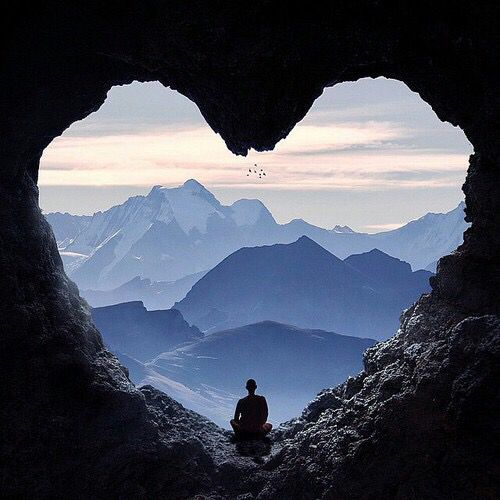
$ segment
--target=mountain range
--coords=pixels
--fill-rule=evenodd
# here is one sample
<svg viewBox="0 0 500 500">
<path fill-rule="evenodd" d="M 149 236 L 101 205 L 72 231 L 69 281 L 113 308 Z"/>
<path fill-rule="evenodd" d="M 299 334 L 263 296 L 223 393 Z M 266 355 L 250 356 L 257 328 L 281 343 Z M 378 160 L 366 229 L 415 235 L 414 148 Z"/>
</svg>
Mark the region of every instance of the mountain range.
<svg viewBox="0 0 500 500">
<path fill-rule="evenodd" d="M 71 277 L 82 289 L 92 289 L 105 290 L 117 287 L 137 276 L 157 281 L 172 281 L 209 269 L 235 250 L 248 244 L 259 244 L 270 239 L 269 225 L 274 227 L 276 223 L 263 204 L 255 200 L 240 200 L 229 206 L 223 206 L 212 194 L 196 181 L 190 180 L 179 187 L 168 189 L 156 185 L 147 196 L 136 196 L 104 212 L 96 212 L 89 223 L 61 251 Z"/>
<path fill-rule="evenodd" d="M 184 299 L 174 305 L 188 321 L 208 333 L 219 330 L 237 327 L 266 320 L 271 320 L 295 325 L 304 328 L 317 328 L 354 336 L 386 339 L 396 331 L 401 312 L 415 301 L 421 294 L 430 290 L 429 279 L 432 273 L 422 270 L 412 272 L 410 265 L 377 250 L 351 256 L 342 261 L 306 236 L 302 236 L 294 243 L 240 249 L 232 254 L 205 275 L 193 286 Z"/>
<path fill-rule="evenodd" d="M 138 277 L 156 282 L 171 283 L 190 275 L 206 272 L 232 253 L 243 247 L 290 243 L 305 235 L 312 239 L 341 259 L 353 254 L 367 252 L 375 248 L 410 263 L 413 269 L 434 269 L 435 263 L 440 257 L 452 251 L 460 244 L 467 225 L 463 219 L 463 203 L 446 214 L 428 214 L 397 229 L 375 234 L 359 233 L 339 224 L 332 229 L 324 229 L 310 224 L 299 218 L 286 224 L 278 224 L 260 200 L 240 200 L 228 206 L 222 205 L 213 194 L 192 178 L 177 188 L 154 187 L 147 196 L 136 196 L 103 212 L 96 212 L 92 217 L 55 213 L 47 214 L 46 218 L 53 228 L 67 273 L 89 296 L 93 290 L 102 291 L 113 290 Z"/>
<path fill-rule="evenodd" d="M 343 224 L 327 230 L 298 219 L 279 225 L 260 200 L 241 200 L 224 207 L 213 194 L 193 179 L 176 188 L 155 187 L 145 196 L 134 196 L 122 204 L 90 216 L 55 213 L 45 215 L 52 226 L 66 270 L 91 305 L 93 319 L 107 345 L 128 368 L 130 378 L 138 385 L 152 384 L 187 406 L 226 427 L 238 398 L 244 394 L 244 380 L 253 376 L 268 399 L 273 422 L 286 420 L 297 414 L 320 389 L 334 385 L 362 369 L 362 353 L 379 339 L 386 339 L 396 331 L 400 312 L 429 290 L 429 279 L 438 259 L 458 246 L 467 225 L 463 219 L 463 203 L 447 214 L 429 214 L 396 230 L 376 234 L 358 233 Z"/>
</svg>

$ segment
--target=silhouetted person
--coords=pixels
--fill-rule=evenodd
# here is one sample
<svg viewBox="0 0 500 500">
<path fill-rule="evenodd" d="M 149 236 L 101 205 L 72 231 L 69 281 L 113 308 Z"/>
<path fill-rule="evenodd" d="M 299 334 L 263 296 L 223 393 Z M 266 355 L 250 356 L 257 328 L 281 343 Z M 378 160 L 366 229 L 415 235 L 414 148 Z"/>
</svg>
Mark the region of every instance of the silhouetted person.
<svg viewBox="0 0 500 500">
<path fill-rule="evenodd" d="M 246 383 L 246 388 L 249 395 L 243 398 L 238 401 L 233 419 L 230 423 L 234 431 L 237 436 L 256 437 L 262 437 L 271 431 L 273 425 L 267 422 L 268 412 L 268 408 L 266 400 L 264 396 L 256 395 L 255 393 L 257 386 L 255 380 L 249 379 Z"/>
</svg>

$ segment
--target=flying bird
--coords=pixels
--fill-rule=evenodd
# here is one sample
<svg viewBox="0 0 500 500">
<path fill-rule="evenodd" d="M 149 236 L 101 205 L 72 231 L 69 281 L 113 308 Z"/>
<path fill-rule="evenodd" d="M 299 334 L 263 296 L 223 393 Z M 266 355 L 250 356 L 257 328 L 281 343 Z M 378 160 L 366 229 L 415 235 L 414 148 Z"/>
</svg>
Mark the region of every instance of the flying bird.
<svg viewBox="0 0 500 500">
<path fill-rule="evenodd" d="M 245 175 L 248 177 L 255 174 L 260 179 L 267 175 L 266 174 L 263 168 L 258 169 L 258 165 L 255 163 L 252 165 L 255 167 L 254 169 L 250 168 L 248 169 L 248 173 Z"/>
</svg>

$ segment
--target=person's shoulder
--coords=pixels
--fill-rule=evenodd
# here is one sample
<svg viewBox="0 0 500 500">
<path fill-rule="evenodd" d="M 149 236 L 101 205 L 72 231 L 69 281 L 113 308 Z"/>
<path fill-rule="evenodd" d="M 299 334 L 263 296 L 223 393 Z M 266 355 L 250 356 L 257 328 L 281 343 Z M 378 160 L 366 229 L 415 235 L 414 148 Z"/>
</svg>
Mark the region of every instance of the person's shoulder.
<svg viewBox="0 0 500 500">
<path fill-rule="evenodd" d="M 262 401 L 266 401 L 266 398 L 262 395 L 257 395 L 258 398 Z"/>
</svg>

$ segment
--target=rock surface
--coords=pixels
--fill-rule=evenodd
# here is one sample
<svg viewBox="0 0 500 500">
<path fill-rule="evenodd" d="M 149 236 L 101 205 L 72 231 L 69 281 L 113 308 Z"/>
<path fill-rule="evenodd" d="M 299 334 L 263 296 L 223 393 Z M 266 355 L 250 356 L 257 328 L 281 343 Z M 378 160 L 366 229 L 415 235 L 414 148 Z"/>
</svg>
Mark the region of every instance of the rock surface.
<svg viewBox="0 0 500 500">
<path fill-rule="evenodd" d="M 498 401 L 498 344 L 500 224 L 499 138 L 497 2 L 444 2 L 376 1 L 303 2 L 145 1 L 95 3 L 49 2 L 11 2 L 2 12 L 1 94 L 0 189 L 0 288 L 1 340 L 0 481 L 3 496 L 47 498 L 67 497 L 104 498 L 255 498 L 494 498 L 500 495 L 492 470 L 499 465 L 490 448 L 499 438 L 493 419 Z M 275 434 L 274 455 L 263 467 L 238 451 L 216 427 L 153 390 L 133 388 L 115 357 L 106 351 L 75 286 L 65 277 L 54 237 L 39 211 L 36 184 L 42 150 L 71 124 L 99 108 L 112 85 L 155 80 L 180 91 L 196 103 L 209 124 L 235 153 L 273 148 L 305 114 L 325 86 L 377 75 L 401 80 L 431 105 L 439 117 L 461 127 L 474 147 L 465 186 L 467 221 L 472 223 L 459 250 L 439 261 L 432 293 L 407 312 L 398 335 L 368 352 L 365 373 L 320 396 L 301 419 Z"/>
<path fill-rule="evenodd" d="M 324 391 L 304 411 L 302 417 L 283 426 L 278 432 L 285 445 L 264 467 L 275 475 L 267 484 L 260 498 L 450 498 L 493 498 L 498 461 L 490 432 L 495 432 L 495 414 L 500 402 L 494 382 L 500 374 L 500 322 L 494 316 L 470 317 L 461 320 L 461 315 L 426 297 L 405 313 L 400 330 L 393 338 L 368 350 L 365 355 L 365 371 L 336 388 Z"/>
</svg>

